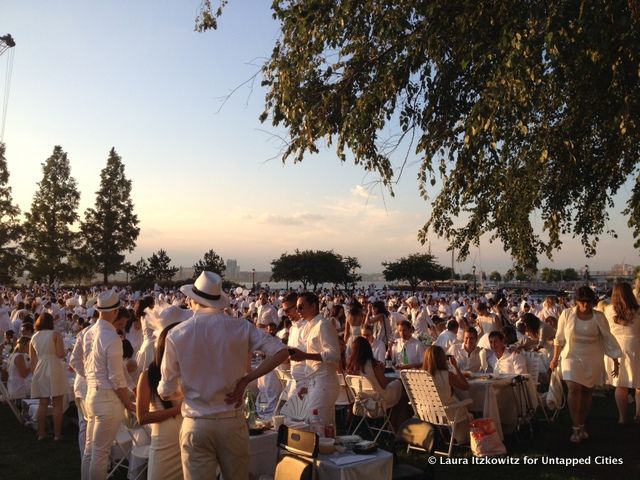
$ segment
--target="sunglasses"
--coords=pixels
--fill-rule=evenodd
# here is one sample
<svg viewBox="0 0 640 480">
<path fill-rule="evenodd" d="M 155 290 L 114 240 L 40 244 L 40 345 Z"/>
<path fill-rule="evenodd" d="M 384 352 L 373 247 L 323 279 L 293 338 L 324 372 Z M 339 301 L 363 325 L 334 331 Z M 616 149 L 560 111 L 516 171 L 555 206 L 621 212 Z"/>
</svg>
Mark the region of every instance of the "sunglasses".
<svg viewBox="0 0 640 480">
<path fill-rule="evenodd" d="M 293 309 L 296 309 L 297 308 L 296 305 L 292 305 L 286 308 L 283 308 L 283 310 L 286 314 L 287 313 Z"/>
<path fill-rule="evenodd" d="M 298 304 L 296 307 L 297 311 L 301 311 L 305 309 L 306 307 L 306 305 L 302 304 Z"/>
</svg>

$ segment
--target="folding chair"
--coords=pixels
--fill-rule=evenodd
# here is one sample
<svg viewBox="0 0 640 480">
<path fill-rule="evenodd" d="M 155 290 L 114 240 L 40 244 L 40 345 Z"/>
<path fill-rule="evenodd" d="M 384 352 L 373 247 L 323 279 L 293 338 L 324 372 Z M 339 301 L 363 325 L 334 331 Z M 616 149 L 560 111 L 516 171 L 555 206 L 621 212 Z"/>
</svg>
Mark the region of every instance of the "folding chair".
<svg viewBox="0 0 640 480">
<path fill-rule="evenodd" d="M 363 422 L 371 432 L 378 431 L 373 440 L 375 442 L 383 432 L 393 435 L 395 434 L 391 425 L 390 418 L 390 409 L 385 406 L 383 400 L 373 387 L 371 383 L 366 377 L 359 375 L 347 375 L 345 379 L 347 385 L 352 391 L 354 398 L 354 415 L 361 416 L 361 419 L 355 428 L 352 433 L 357 432 Z M 372 426 L 367 419 L 381 419 L 383 424 L 379 427 Z"/>
<path fill-rule="evenodd" d="M 276 367 L 275 372 L 282 385 L 282 391 L 278 400 L 276 408 L 275 413 L 278 414 L 288 399 L 290 394 L 291 385 L 293 381 L 290 371 L 277 368 Z"/>
<path fill-rule="evenodd" d="M 14 399 L 10 398 L 8 390 L 3 381 L 0 381 L 0 400 L 8 405 L 10 409 L 16 418 L 21 424 L 25 423 L 23 418 L 18 409 Z"/>
<path fill-rule="evenodd" d="M 124 426 L 131 439 L 131 449 L 129 459 L 129 480 L 138 480 L 142 478 L 146 478 L 146 473 L 148 468 L 149 452 L 151 437 L 148 427 L 139 424 L 135 415 L 127 411 L 125 414 Z"/>
<path fill-rule="evenodd" d="M 539 379 L 543 366 L 541 354 L 534 352 L 521 352 L 525 359 L 530 381 L 532 382 L 535 390 L 538 403 L 541 408 L 547 423 L 551 422 L 550 418 L 545 407 L 545 403 L 542 398 L 539 391 L 540 380 Z"/>
<path fill-rule="evenodd" d="M 400 375 L 411 404 L 418 418 L 423 421 L 439 427 L 446 428 L 450 438 L 447 452 L 433 452 L 435 453 L 450 456 L 452 452 L 455 439 L 454 434 L 456 426 L 468 420 L 468 416 L 461 414 L 467 410 L 461 408 L 472 404 L 472 399 L 467 399 L 444 406 L 432 377 L 426 370 L 400 370 Z M 451 412 L 451 416 L 447 415 L 447 411 Z"/>
<path fill-rule="evenodd" d="M 278 431 L 278 442 L 279 448 L 278 457 L 274 480 L 315 480 L 317 473 L 317 460 L 319 452 L 319 441 L 316 433 L 291 428 L 281 424 Z"/>
<path fill-rule="evenodd" d="M 522 427 L 526 425 L 529 427 L 530 435 L 533 436 L 533 431 L 531 423 L 535 414 L 529 394 L 527 385 L 528 379 L 522 375 L 517 375 L 512 379 L 510 384 L 514 399 L 514 404 L 517 410 L 517 416 L 516 433 L 520 433 Z"/>
<path fill-rule="evenodd" d="M 335 404 L 336 416 L 336 430 L 338 430 L 338 426 L 342 425 L 346 427 L 347 434 L 351 429 L 353 419 L 351 415 L 351 411 L 354 400 L 353 394 L 346 382 L 345 373 L 338 373 L 339 387 L 339 394 Z"/>
</svg>

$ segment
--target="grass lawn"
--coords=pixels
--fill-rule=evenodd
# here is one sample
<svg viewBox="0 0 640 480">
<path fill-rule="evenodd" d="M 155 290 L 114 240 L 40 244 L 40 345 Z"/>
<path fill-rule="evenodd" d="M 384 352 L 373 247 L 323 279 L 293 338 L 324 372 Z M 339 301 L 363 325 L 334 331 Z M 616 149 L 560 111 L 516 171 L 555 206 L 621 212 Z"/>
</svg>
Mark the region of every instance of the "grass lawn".
<svg viewBox="0 0 640 480">
<path fill-rule="evenodd" d="M 640 478 L 640 425 L 622 427 L 617 425 L 617 415 L 612 391 L 607 391 L 604 397 L 594 397 L 593 408 L 587 425 L 591 438 L 577 445 L 573 445 L 568 441 L 571 431 L 567 409 L 565 407 L 556 423 L 549 425 L 544 422 L 537 422 L 533 438 L 508 437 L 505 441 L 510 458 L 520 458 L 520 465 L 461 465 L 443 464 L 429 465 L 427 455 L 415 453 L 403 456 L 403 460 L 425 469 L 425 478 L 449 480 L 502 479 L 517 480 L 540 479 L 613 480 L 625 478 L 635 479 Z M 0 480 L 29 479 L 77 479 L 80 475 L 80 463 L 77 441 L 77 429 L 70 421 L 65 422 L 64 439 L 61 443 L 50 439 L 38 443 L 34 430 L 19 425 L 4 403 L 0 408 Z M 592 464 L 570 467 L 559 465 L 542 465 L 543 459 L 551 457 L 588 459 Z M 595 465 L 596 457 L 603 459 L 620 459 L 623 465 Z M 470 450 L 459 450 L 456 458 L 464 458 L 471 464 Z M 524 465 L 524 455 L 537 463 Z"/>
</svg>

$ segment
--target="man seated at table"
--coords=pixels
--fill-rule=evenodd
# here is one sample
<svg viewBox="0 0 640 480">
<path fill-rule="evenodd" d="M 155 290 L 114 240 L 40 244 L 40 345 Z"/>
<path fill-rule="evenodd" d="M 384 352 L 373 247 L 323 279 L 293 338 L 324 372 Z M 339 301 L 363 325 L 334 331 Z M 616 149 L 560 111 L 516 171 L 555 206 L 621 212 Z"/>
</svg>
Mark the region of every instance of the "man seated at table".
<svg viewBox="0 0 640 480">
<path fill-rule="evenodd" d="M 373 332 L 373 327 L 370 325 L 366 325 L 363 330 L 363 336 L 367 339 L 371 346 L 374 357 L 377 361 L 384 363 L 386 358 L 386 346 L 383 341 L 374 337 Z"/>
<path fill-rule="evenodd" d="M 483 350 L 477 346 L 478 342 L 478 331 L 473 327 L 468 327 L 466 331 L 464 332 L 463 343 L 455 343 L 450 346 L 446 354 L 453 356 L 462 371 L 478 372 L 481 368 L 481 363 L 480 352 Z"/>
<path fill-rule="evenodd" d="M 511 351 L 506 348 L 505 337 L 503 333 L 499 331 L 494 331 L 489 334 L 489 342 L 492 350 L 486 351 L 486 362 L 488 366 L 494 373 L 511 374 L 527 374 L 526 361 L 523 356 L 515 351 Z"/>
<path fill-rule="evenodd" d="M 397 328 L 399 337 L 394 343 L 392 347 L 392 359 L 396 369 L 411 369 L 420 368 L 423 362 L 424 357 L 424 353 L 426 349 L 425 345 L 416 338 L 412 336 L 413 330 L 411 323 L 407 320 L 399 323 Z"/>
<path fill-rule="evenodd" d="M 457 336 L 459 328 L 459 324 L 457 320 L 451 318 L 446 324 L 446 329 L 440 333 L 436 340 L 435 340 L 434 344 L 441 347 L 445 352 L 455 343 L 457 343 Z"/>
</svg>

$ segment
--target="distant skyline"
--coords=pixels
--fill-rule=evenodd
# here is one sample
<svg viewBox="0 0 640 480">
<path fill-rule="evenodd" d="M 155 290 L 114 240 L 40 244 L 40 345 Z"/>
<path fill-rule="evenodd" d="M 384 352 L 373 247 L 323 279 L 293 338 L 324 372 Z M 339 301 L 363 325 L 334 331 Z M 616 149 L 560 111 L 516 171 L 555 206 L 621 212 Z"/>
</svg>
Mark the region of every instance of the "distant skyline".
<svg viewBox="0 0 640 480">
<path fill-rule="evenodd" d="M 417 242 L 416 233 L 426 220 L 430 206 L 417 195 L 417 160 L 411 157 L 392 197 L 375 183 L 376 177 L 351 164 L 340 164 L 332 150 L 324 149 L 300 163 L 283 165 L 277 156 L 279 146 L 274 136 L 285 133 L 257 121 L 263 107 L 264 91 L 257 80 L 253 88 L 244 85 L 220 108 L 222 98 L 259 70 L 257 65 L 269 55 L 279 31 L 266 1 L 231 2 L 220 20 L 218 31 L 199 34 L 192 29 L 200 1 L 110 1 L 16 2 L 0 0 L 0 36 L 10 32 L 16 41 L 13 72 L 4 139 L 13 197 L 23 212 L 28 211 L 42 173 L 41 165 L 58 144 L 67 152 L 81 195 L 79 215 L 94 203 L 100 174 L 112 146 L 123 159 L 127 177 L 132 180 L 132 195 L 141 230 L 136 250 L 126 257 L 133 262 L 163 247 L 176 265 L 191 266 L 210 248 L 226 259 L 235 258 L 243 270 L 269 271 L 271 261 L 282 253 L 302 249 L 329 249 L 359 258 L 364 273 L 382 272 L 381 263 L 430 248 Z M 555 263 L 540 256 L 539 267 L 607 269 L 618 263 L 640 264 L 640 253 L 633 248 L 633 237 L 620 212 L 631 188 L 625 184 L 607 225 L 618 233 L 617 239 L 602 235 L 597 257 L 587 259 L 578 240 L 566 239 L 563 249 L 555 254 Z M 475 263 L 478 270 L 505 272 L 513 263 L 499 243 L 490 244 L 487 237 L 455 271 L 468 274 Z M 451 266 L 451 256 L 444 240 L 433 237 L 430 250 L 442 265 Z M 4 80 L 7 68 L 4 56 L 0 57 L 0 80 Z"/>
</svg>

